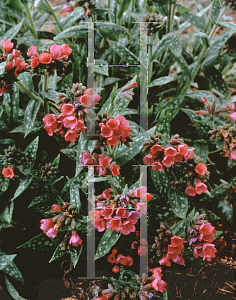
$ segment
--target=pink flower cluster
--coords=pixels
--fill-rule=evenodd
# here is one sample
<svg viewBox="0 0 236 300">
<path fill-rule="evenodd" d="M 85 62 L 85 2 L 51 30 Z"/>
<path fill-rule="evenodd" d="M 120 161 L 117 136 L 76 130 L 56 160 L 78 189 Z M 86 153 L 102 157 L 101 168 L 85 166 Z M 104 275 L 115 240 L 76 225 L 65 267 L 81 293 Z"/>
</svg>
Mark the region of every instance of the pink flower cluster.
<svg viewBox="0 0 236 300">
<path fill-rule="evenodd" d="M 111 116 L 105 124 L 101 123 L 97 124 L 99 125 L 101 129 L 101 133 L 102 137 L 106 138 L 107 145 L 109 145 L 113 146 L 118 145 L 120 139 L 124 144 L 126 142 L 126 138 L 131 135 L 131 131 L 129 127 L 129 123 L 125 118 L 125 117 L 119 114 L 114 120 Z"/>
<path fill-rule="evenodd" d="M 49 219 L 41 219 L 40 221 L 41 225 L 40 227 L 43 231 L 48 237 L 55 238 L 57 234 L 59 227 L 57 224 L 54 224 L 52 218 L 47 218 Z"/>
<path fill-rule="evenodd" d="M 215 253 L 218 251 L 215 249 L 215 245 L 210 243 L 214 241 L 214 235 L 216 231 L 214 227 L 209 223 L 203 223 L 199 228 L 196 237 L 190 239 L 189 245 L 192 245 L 194 250 L 193 256 L 196 258 L 201 257 L 205 260 L 210 261 L 211 259 L 216 257 Z"/>
<path fill-rule="evenodd" d="M 6 178 L 13 178 L 14 176 L 14 171 L 12 167 L 9 167 L 2 169 L 2 175 Z"/>
<path fill-rule="evenodd" d="M 116 176 L 120 174 L 120 170 L 119 172 L 120 167 L 113 162 L 112 163 L 112 158 L 108 157 L 107 157 L 104 155 L 100 156 L 96 153 L 93 153 L 93 157 L 89 152 L 83 152 L 80 159 L 82 164 L 87 166 L 88 165 L 98 165 L 100 166 L 96 167 L 96 171 L 97 171 L 99 176 L 110 175 Z"/>
<path fill-rule="evenodd" d="M 19 50 L 14 49 L 13 50 L 14 44 L 11 41 L 7 40 L 6 41 L 2 41 L 1 44 L 4 50 L 4 55 L 5 55 L 7 59 L 7 63 L 5 67 L 5 71 L 8 72 L 12 70 L 13 72 L 14 70 L 14 75 L 17 76 L 25 70 L 27 70 L 29 65 L 21 58 L 20 59 L 21 51 Z M 10 50 L 12 50 L 13 48 L 12 54 L 8 54 Z"/>
<path fill-rule="evenodd" d="M 72 51 L 72 49 L 66 44 L 61 45 L 63 46 L 56 45 L 58 44 L 52 44 L 50 48 L 49 52 L 50 53 L 46 52 L 43 53 L 38 56 L 36 47 L 33 45 L 29 48 L 27 54 L 31 59 L 31 68 L 33 69 L 39 66 L 39 64 L 46 65 L 48 65 L 52 63 L 52 61 L 67 60 Z"/>
<path fill-rule="evenodd" d="M 43 122 L 45 123 L 44 129 L 45 128 L 48 134 L 48 135 L 52 136 L 55 130 L 61 135 L 63 135 L 65 139 L 65 141 L 74 142 L 75 142 L 76 138 L 78 138 L 78 133 L 80 132 L 84 132 L 87 127 L 83 125 L 85 124 L 81 118 L 77 118 L 76 116 L 75 107 L 73 104 L 64 104 L 60 107 L 61 111 L 61 115 L 56 116 L 52 114 L 48 114 L 43 118 Z"/>
<path fill-rule="evenodd" d="M 184 241 L 181 237 L 174 235 L 171 239 L 171 244 L 168 245 L 168 247 L 167 254 L 163 256 L 163 258 L 159 261 L 160 265 L 162 265 L 171 266 L 171 262 L 174 262 L 181 265 L 184 265 L 185 262 L 183 257 L 179 254 L 184 253 L 185 248 L 184 247 Z"/>
<path fill-rule="evenodd" d="M 135 204 L 135 208 L 141 212 L 142 214 L 147 213 L 148 204 L 146 203 L 148 202 L 152 199 L 152 195 L 149 193 L 147 193 L 147 188 L 146 186 L 142 186 L 138 188 L 137 188 L 133 191 L 133 195 L 140 199 L 142 201 L 140 201 Z"/>
<path fill-rule="evenodd" d="M 157 267 L 152 269 L 151 268 L 152 276 L 153 278 L 154 276 L 154 280 L 151 283 L 151 287 L 157 291 L 164 293 L 162 292 L 164 292 L 166 288 L 165 288 L 167 284 L 164 280 L 161 279 L 163 275 L 162 273 L 162 269 L 161 267 Z"/>
<path fill-rule="evenodd" d="M 129 211 L 131 212 L 126 211 L 126 209 L 122 207 L 118 207 L 117 209 L 113 209 L 112 207 L 105 207 L 101 209 L 95 209 L 95 211 L 90 211 L 89 214 L 91 221 L 94 225 L 96 229 L 100 232 L 104 231 L 106 229 L 114 230 L 118 232 L 121 231 L 123 235 L 128 235 L 132 232 L 135 232 L 135 224 L 137 223 L 140 216 L 138 211 Z"/>
<path fill-rule="evenodd" d="M 133 258 L 132 257 L 128 255 L 129 256 L 125 256 L 121 254 L 118 254 L 116 259 L 115 255 L 117 254 L 117 249 L 113 249 L 111 254 L 107 257 L 108 262 L 112 263 L 112 264 L 116 263 L 112 270 L 114 273 L 118 273 L 119 271 L 119 266 L 116 264 L 122 264 L 124 266 L 132 266 L 133 262 Z"/>
<path fill-rule="evenodd" d="M 86 90 L 84 95 L 82 95 L 79 99 L 80 103 L 85 107 L 92 107 L 98 104 L 101 98 L 99 94 L 93 94 L 93 90 L 94 89 L 90 88 Z"/>
</svg>

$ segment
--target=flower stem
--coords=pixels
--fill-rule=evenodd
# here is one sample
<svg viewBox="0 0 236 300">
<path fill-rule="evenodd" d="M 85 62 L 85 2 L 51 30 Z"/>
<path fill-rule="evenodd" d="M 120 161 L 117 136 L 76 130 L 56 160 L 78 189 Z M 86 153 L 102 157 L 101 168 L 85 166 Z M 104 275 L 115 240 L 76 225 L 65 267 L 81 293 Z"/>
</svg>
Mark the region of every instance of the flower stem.
<svg viewBox="0 0 236 300">
<path fill-rule="evenodd" d="M 20 80 L 16 82 L 28 95 L 30 97 L 35 100 L 43 102 L 41 101 L 43 100 L 39 98 L 28 89 Z"/>
<path fill-rule="evenodd" d="M 38 39 L 38 36 L 33 22 L 32 17 L 30 13 L 29 7 L 27 1 L 25 4 L 26 13 L 31 25 L 31 29 L 34 37 L 36 39 Z"/>
<path fill-rule="evenodd" d="M 64 31 L 63 30 L 63 29 L 60 24 L 56 14 L 55 13 L 50 4 L 48 0 L 44 0 L 47 6 L 51 12 L 52 15 L 57 25 L 60 32 Z"/>
<path fill-rule="evenodd" d="M 110 179 L 111 179 L 111 175 L 107 175 L 108 180 L 112 188 L 115 195 L 118 195 L 118 192 L 116 188 Z"/>
</svg>

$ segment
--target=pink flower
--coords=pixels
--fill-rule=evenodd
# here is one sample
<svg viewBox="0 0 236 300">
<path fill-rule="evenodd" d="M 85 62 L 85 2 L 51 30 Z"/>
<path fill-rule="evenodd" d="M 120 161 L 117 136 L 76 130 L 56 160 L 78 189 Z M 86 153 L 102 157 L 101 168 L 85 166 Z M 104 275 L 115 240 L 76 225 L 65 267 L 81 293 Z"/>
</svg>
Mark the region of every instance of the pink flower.
<svg viewBox="0 0 236 300">
<path fill-rule="evenodd" d="M 194 156 L 194 151 L 192 149 L 188 149 L 188 151 L 186 155 L 184 155 L 185 160 L 189 160 L 190 158 Z"/>
<path fill-rule="evenodd" d="M 37 54 L 37 50 L 35 46 L 33 44 L 28 50 L 27 55 L 31 57 L 34 56 L 38 55 Z"/>
<path fill-rule="evenodd" d="M 112 218 L 109 222 L 110 229 L 117 231 L 120 231 L 121 229 L 121 217 L 117 216 L 116 216 Z"/>
<path fill-rule="evenodd" d="M 95 105 L 98 104 L 101 99 L 101 96 L 99 94 L 95 94 L 94 96 L 95 100 Z"/>
<path fill-rule="evenodd" d="M 110 169 L 112 170 L 110 170 L 113 176 L 116 176 L 120 174 L 120 170 L 119 172 L 120 167 L 117 165 L 114 166 Z"/>
<path fill-rule="evenodd" d="M 118 207 L 116 210 L 116 215 L 122 218 L 125 218 L 126 216 L 126 209 L 122 207 Z"/>
<path fill-rule="evenodd" d="M 133 258 L 132 257 L 128 255 L 126 258 L 127 262 L 128 267 L 129 266 L 132 266 L 133 262 Z"/>
<path fill-rule="evenodd" d="M 180 155 L 183 156 L 187 155 L 188 151 L 188 145 L 186 144 L 182 144 L 184 145 L 178 145 L 178 147 L 177 148 Z"/>
<path fill-rule="evenodd" d="M 63 124 L 65 128 L 75 129 L 73 128 L 75 128 L 77 124 L 77 120 L 76 117 L 72 116 L 67 116 L 69 117 L 65 117 L 63 120 Z"/>
<path fill-rule="evenodd" d="M 38 57 L 34 56 L 32 57 L 31 58 L 31 68 L 36 68 L 39 64 L 40 62 Z"/>
<path fill-rule="evenodd" d="M 140 215 L 138 211 L 130 211 L 132 212 L 127 212 L 127 220 L 133 223 L 134 224 L 136 224 L 138 220 L 140 217 Z"/>
<path fill-rule="evenodd" d="M 129 233 L 131 232 L 135 232 L 135 225 L 133 224 L 134 223 L 128 220 L 127 220 L 125 221 L 124 221 L 121 227 L 122 234 L 127 235 L 131 234 Z"/>
<path fill-rule="evenodd" d="M 160 161 L 157 161 L 153 163 L 152 166 L 152 170 L 159 171 L 160 173 L 163 169 L 163 166 Z"/>
<path fill-rule="evenodd" d="M 167 255 L 164 255 L 162 259 L 160 261 L 159 259 L 159 264 L 162 265 L 171 266 L 171 263 L 167 257 Z"/>
<path fill-rule="evenodd" d="M 147 203 L 143 202 L 138 202 L 135 204 L 135 208 L 143 214 L 147 213 Z"/>
<path fill-rule="evenodd" d="M 147 154 L 143 159 L 143 160 L 145 164 L 146 165 L 150 165 L 154 164 L 154 159 L 152 154 Z"/>
<path fill-rule="evenodd" d="M 108 262 L 113 264 L 114 262 L 115 264 L 116 258 L 115 260 L 115 255 L 111 254 L 107 257 Z"/>
<path fill-rule="evenodd" d="M 52 58 L 50 54 L 48 53 L 42 53 L 39 57 L 39 59 L 40 63 L 45 64 L 50 64 L 52 60 Z"/>
<path fill-rule="evenodd" d="M 236 152 L 231 150 L 229 154 L 229 159 L 232 160 L 236 160 Z"/>
<path fill-rule="evenodd" d="M 61 59 L 61 46 L 57 45 L 58 44 L 53 44 L 52 46 L 51 44 L 50 50 L 50 54 L 52 58 L 52 59 L 57 60 Z"/>
<path fill-rule="evenodd" d="M 111 219 L 114 209 L 113 211 L 112 207 L 104 207 L 106 208 L 102 209 L 100 213 L 102 217 L 103 215 L 104 219 L 109 220 L 107 219 Z"/>
<path fill-rule="evenodd" d="M 51 211 L 53 212 L 60 211 L 63 209 L 61 207 L 55 204 L 54 203 L 51 207 Z"/>
<path fill-rule="evenodd" d="M 106 228 L 106 224 L 104 219 L 102 217 L 101 219 L 95 220 L 95 225 L 94 225 L 96 229 L 98 229 L 99 232 L 101 232 L 105 230 Z"/>
<path fill-rule="evenodd" d="M 109 145 L 113 146 L 118 145 L 119 141 L 115 136 L 111 136 L 113 137 L 107 138 L 107 145 Z"/>
<path fill-rule="evenodd" d="M 104 125 L 102 125 L 101 128 L 101 133 L 103 137 L 108 138 L 113 136 L 113 129 L 112 131 L 111 127 Z"/>
<path fill-rule="evenodd" d="M 148 248 L 145 246 L 139 246 L 138 249 L 138 255 L 141 256 L 145 256 L 147 251 L 148 251 Z"/>
<path fill-rule="evenodd" d="M 119 125 L 116 120 L 115 120 L 111 118 L 109 118 L 109 119 L 106 123 L 107 127 L 108 126 L 113 130 L 118 130 L 118 125 Z"/>
<path fill-rule="evenodd" d="M 120 254 L 119 254 L 116 259 L 116 263 L 119 263 L 123 265 L 127 265 L 127 259 L 124 255 Z"/>
<path fill-rule="evenodd" d="M 68 141 L 73 143 L 77 140 L 75 139 L 79 137 L 78 136 L 77 132 L 71 129 L 67 130 L 67 131 L 65 135 L 65 141 Z"/>
<path fill-rule="evenodd" d="M 23 70 L 25 65 L 25 64 L 24 60 L 19 57 L 16 57 L 13 61 L 15 68 L 16 66 L 19 70 Z"/>
<path fill-rule="evenodd" d="M 217 252 L 217 251 L 214 244 L 207 243 L 203 243 L 202 245 L 200 244 L 196 246 L 194 246 L 194 251 L 193 255 L 195 258 L 202 257 L 204 262 L 205 258 L 208 261 L 212 260 L 211 259 L 216 257 L 215 253 Z"/>
<path fill-rule="evenodd" d="M 12 58 L 16 58 L 20 56 L 21 55 L 21 51 L 19 50 L 13 49 L 11 56 Z"/>
<path fill-rule="evenodd" d="M 40 227 L 43 231 L 44 232 L 45 232 L 48 237 L 55 238 L 56 234 L 57 236 L 58 227 L 54 226 L 54 224 L 52 220 L 52 219 L 48 218 L 50 219 L 43 219 L 39 222 L 41 222 L 41 226 Z"/>
<path fill-rule="evenodd" d="M 135 81 L 133 82 L 132 82 L 126 86 L 122 88 L 121 92 L 124 92 L 133 88 L 137 87 L 137 82 Z"/>
<path fill-rule="evenodd" d="M 167 157 L 172 156 L 170 157 L 175 156 L 176 156 L 177 152 L 177 150 L 175 148 L 171 147 L 167 147 L 164 151 L 164 155 Z"/>
<path fill-rule="evenodd" d="M 103 192 L 101 195 L 102 198 L 105 199 L 111 199 L 111 193 L 110 195 L 111 189 L 112 188 L 109 188 L 104 191 Z"/>
<path fill-rule="evenodd" d="M 9 61 L 6 66 L 5 69 L 6 72 L 10 71 L 13 67 L 14 67 L 13 62 Z"/>
<path fill-rule="evenodd" d="M 120 269 L 119 270 L 119 266 L 115 265 L 112 269 L 112 272 L 117 273 L 119 273 Z M 108 298 L 106 297 L 101 297 L 97 299 L 99 299 L 101 298 L 101 300 L 105 299 L 105 300 Z M 96 300 L 96 299 L 95 298 L 95 300 Z"/>
<path fill-rule="evenodd" d="M 105 156 L 101 156 L 100 158 L 99 156 L 99 165 L 106 169 L 107 168 L 109 167 L 112 160 L 111 158 Z"/>
<path fill-rule="evenodd" d="M 216 231 L 214 227 L 209 223 L 203 223 L 199 228 L 200 235 L 200 239 L 205 241 L 208 242 L 212 242 L 214 239 L 214 237 L 213 237 Z"/>
<path fill-rule="evenodd" d="M 166 290 L 165 287 L 167 284 L 166 282 L 160 279 L 160 277 L 152 281 L 151 286 L 151 287 L 157 291 L 159 291 L 163 293 Z"/>
<path fill-rule="evenodd" d="M 147 193 L 147 187 L 146 186 L 142 186 L 137 188 L 133 191 L 133 195 L 137 197 L 138 198 L 140 198 L 140 194 L 143 193 Z"/>
<path fill-rule="evenodd" d="M 162 161 L 162 165 L 168 168 L 172 167 L 170 166 L 173 165 L 175 162 L 175 157 L 173 156 L 166 156 Z"/>
<path fill-rule="evenodd" d="M 207 186 L 203 183 L 199 181 L 198 181 L 195 186 L 196 193 L 199 194 L 206 193 L 207 191 Z"/>
<path fill-rule="evenodd" d="M 234 113 L 228 114 L 230 115 L 226 116 L 235 122 L 236 122 L 236 112 L 232 112 Z"/>
<path fill-rule="evenodd" d="M 11 41 L 7 40 L 6 41 L 2 41 L 1 44 L 2 48 L 3 47 L 5 54 L 6 54 L 12 49 L 14 45 Z"/>
<path fill-rule="evenodd" d="M 196 196 L 196 191 L 194 187 L 190 184 L 186 189 L 185 192 L 188 196 L 192 196 L 192 197 Z"/>
<path fill-rule="evenodd" d="M 2 175 L 6 178 L 13 178 L 14 176 L 14 171 L 12 167 L 6 167 L 8 168 L 4 168 L 2 171 Z"/>
<path fill-rule="evenodd" d="M 73 233 L 71 236 L 70 240 L 69 241 L 70 246 L 72 244 L 73 246 L 80 245 L 82 244 L 82 240 L 81 239 L 77 233 Z"/>
<path fill-rule="evenodd" d="M 95 105 L 95 97 L 88 94 L 84 94 L 86 95 L 82 95 L 79 100 L 84 107 L 90 107 Z"/>
<path fill-rule="evenodd" d="M 95 163 L 90 153 L 88 152 L 84 152 L 81 154 L 80 161 L 81 159 L 81 164 L 86 165 L 93 165 Z"/>
<path fill-rule="evenodd" d="M 180 237 L 175 235 L 176 236 L 171 237 L 171 245 L 178 247 L 181 251 L 182 252 L 184 252 L 184 242 L 183 238 Z"/>
<path fill-rule="evenodd" d="M 61 108 L 62 115 L 64 116 L 68 116 L 72 114 L 75 110 L 75 108 L 73 104 L 63 104 Z"/>
<path fill-rule="evenodd" d="M 62 57 L 65 57 L 63 58 L 68 59 L 68 56 L 72 53 L 72 49 L 66 44 L 63 44 L 61 47 L 61 53 Z"/>
<path fill-rule="evenodd" d="M 195 168 L 195 172 L 200 175 L 203 176 L 204 176 L 207 170 L 207 168 L 204 163 L 199 163 Z"/>
<path fill-rule="evenodd" d="M 150 150 L 151 154 L 155 154 L 163 150 L 163 147 L 161 145 L 157 144 L 153 146 L 150 148 Z"/>
</svg>

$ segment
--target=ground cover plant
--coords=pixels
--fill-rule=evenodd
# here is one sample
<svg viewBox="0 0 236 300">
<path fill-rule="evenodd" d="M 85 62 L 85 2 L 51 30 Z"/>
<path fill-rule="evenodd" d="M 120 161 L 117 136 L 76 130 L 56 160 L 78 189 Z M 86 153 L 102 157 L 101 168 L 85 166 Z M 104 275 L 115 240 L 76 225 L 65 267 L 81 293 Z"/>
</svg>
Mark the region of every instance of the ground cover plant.
<svg viewBox="0 0 236 300">
<path fill-rule="evenodd" d="M 0 169 L 0 291 L 2 299 L 97 299 L 164 299 L 234 299 L 235 242 L 234 215 L 236 204 L 236 25 L 235 16 L 236 4 L 234 0 L 193 1 L 159 0 L 35 1 L 9 0 L 0 2 L 0 104 Z M 191 282 L 177 279 L 179 274 L 185 275 L 194 276 Z M 202 272 L 207 266 L 212 270 L 219 270 L 220 276 Z M 191 272 L 199 267 L 202 278 Z M 184 288 L 187 283 L 194 288 Z"/>
</svg>

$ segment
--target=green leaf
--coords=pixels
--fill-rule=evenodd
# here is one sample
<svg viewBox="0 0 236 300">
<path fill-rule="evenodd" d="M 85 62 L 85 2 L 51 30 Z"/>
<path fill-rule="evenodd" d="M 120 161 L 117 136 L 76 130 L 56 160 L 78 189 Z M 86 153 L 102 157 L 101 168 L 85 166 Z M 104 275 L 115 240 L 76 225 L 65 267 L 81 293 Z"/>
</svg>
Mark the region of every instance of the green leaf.
<svg viewBox="0 0 236 300">
<path fill-rule="evenodd" d="M 157 133 L 161 133 L 167 137 L 169 137 L 170 136 L 171 124 L 170 125 L 171 119 L 171 114 L 167 113 L 164 117 L 160 119 L 156 126 L 156 131 Z"/>
<path fill-rule="evenodd" d="M 32 200 L 28 207 L 29 208 L 36 205 L 46 203 L 53 199 L 53 194 L 42 194 L 44 195 L 37 196 Z"/>
<path fill-rule="evenodd" d="M 34 237 L 25 243 L 17 247 L 17 249 L 19 248 L 23 248 L 35 250 L 40 250 L 44 251 L 47 250 L 51 250 L 54 246 L 55 248 L 55 243 L 48 237 L 47 237 L 45 233 L 40 233 L 40 234 Z"/>
<path fill-rule="evenodd" d="M 72 88 L 71 87 L 73 83 L 73 75 L 71 72 L 69 75 L 65 77 L 61 82 L 60 80 L 59 87 L 59 92 L 63 92 L 64 91 L 68 88 Z"/>
<path fill-rule="evenodd" d="M 109 69 L 108 64 L 106 65 L 95 65 L 94 73 L 95 71 L 95 73 L 107 76 L 109 75 Z"/>
<path fill-rule="evenodd" d="M 8 292 L 9 292 L 13 299 L 18 300 L 28 300 L 20 296 L 16 289 L 14 287 L 6 277 L 5 278 L 5 282 Z"/>
<path fill-rule="evenodd" d="M 63 254 L 64 256 L 66 252 L 65 251 L 61 249 L 60 245 L 58 245 L 58 246 L 54 252 L 49 262 L 50 263 L 55 260 L 63 256 Z"/>
<path fill-rule="evenodd" d="M 201 157 L 203 163 L 206 163 L 207 162 L 208 154 L 209 150 L 208 152 L 208 145 L 207 143 L 203 143 L 201 142 L 195 141 L 193 147 L 196 148 L 194 151 L 196 155 Z"/>
<path fill-rule="evenodd" d="M 220 209 L 221 213 L 225 219 L 231 223 L 233 226 L 234 217 L 233 210 L 233 206 L 231 203 L 229 206 L 227 200 L 221 200 L 218 205 L 218 209 Z"/>
<path fill-rule="evenodd" d="M 111 21 L 114 23 L 116 23 L 116 16 L 118 8 L 118 4 L 116 0 L 110 0 L 110 13 Z"/>
<path fill-rule="evenodd" d="M 21 73 L 18 77 L 19 80 L 31 91 L 35 90 L 34 89 L 34 87 L 32 77 L 30 74 L 31 73 L 25 72 L 23 73 Z M 21 87 L 20 88 L 21 92 L 26 93 Z"/>
<path fill-rule="evenodd" d="M 52 74 L 49 78 L 49 81 L 48 88 L 54 90 L 58 89 L 57 88 L 57 76 L 56 69 L 53 76 Z"/>
<path fill-rule="evenodd" d="M 68 28 L 64 30 L 54 37 L 54 40 L 62 39 L 70 37 L 83 38 L 87 38 L 88 34 L 88 30 L 87 26 L 79 25 L 75 26 L 73 26 Z"/>
<path fill-rule="evenodd" d="M 0 62 L 0 76 L 4 74 L 5 72 L 6 62 L 2 62 L 1 64 Z"/>
<path fill-rule="evenodd" d="M 12 218 L 12 217 L 14 206 L 14 202 L 10 202 L 12 203 L 8 203 L 8 204 L 5 208 L 3 214 L 3 216 L 7 223 L 8 222 L 10 225 Z"/>
<path fill-rule="evenodd" d="M 176 74 L 173 74 L 175 75 L 160 77 L 162 78 L 158 78 L 152 81 L 148 86 L 150 88 L 156 86 L 160 86 L 168 83 L 172 81 L 176 78 Z"/>
<path fill-rule="evenodd" d="M 125 28 L 114 23 L 109 22 L 105 22 L 101 23 L 97 22 L 96 24 L 96 28 L 100 29 L 106 32 L 112 33 L 117 35 L 120 34 L 129 35 L 130 37 L 130 35 L 126 28 Z"/>
<path fill-rule="evenodd" d="M 83 12 L 83 7 L 77 7 L 64 18 L 60 21 L 61 26 L 64 28 L 68 27 L 74 23 L 79 19 L 80 19 L 81 16 Z"/>
<path fill-rule="evenodd" d="M 25 137 L 30 133 L 34 126 L 34 123 L 37 115 L 40 108 L 41 102 L 37 100 L 31 99 L 28 104 L 25 110 L 24 122 L 25 126 Z"/>
<path fill-rule="evenodd" d="M 156 189 L 156 192 L 161 195 L 166 194 L 167 194 L 169 187 L 169 180 L 164 171 L 161 172 L 153 170 L 150 170 L 153 183 Z"/>
<path fill-rule="evenodd" d="M 187 219 L 192 223 L 194 221 L 195 211 L 195 206 L 187 216 Z"/>
<path fill-rule="evenodd" d="M 171 41 L 169 45 L 169 47 L 171 51 L 175 56 L 180 57 L 182 52 L 182 48 L 181 43 L 179 36 L 175 36 Z"/>
<path fill-rule="evenodd" d="M 76 184 L 72 182 L 70 186 L 70 202 L 71 204 L 76 206 L 79 212 L 79 209 L 80 211 L 81 205 L 80 196 L 79 189 Z"/>
<path fill-rule="evenodd" d="M 219 237 L 219 236 L 223 234 L 223 231 L 216 231 L 214 235 L 214 240 Z"/>
<path fill-rule="evenodd" d="M 175 34 L 173 33 L 169 33 L 165 35 L 157 45 L 154 49 L 152 59 L 153 60 L 159 59 L 158 58 L 166 49 L 170 44 L 175 37 Z"/>
<path fill-rule="evenodd" d="M 60 152 L 57 157 L 54 159 L 52 163 L 53 167 L 59 167 L 60 159 Z"/>
<path fill-rule="evenodd" d="M 217 22 L 219 14 L 220 14 L 221 8 L 221 4 L 220 0 L 213 0 L 211 9 L 211 13 L 210 16 L 211 22 L 215 24 Z"/>
<path fill-rule="evenodd" d="M 187 220 L 182 220 L 178 222 L 173 225 L 170 229 L 172 233 L 172 234 L 177 235 L 183 238 L 185 238 L 186 234 L 186 230 Z"/>
<path fill-rule="evenodd" d="M 8 191 L 7 190 L 9 186 L 10 180 L 10 178 L 7 178 L 3 177 L 5 178 L 0 178 L 0 188 L 2 192 Z"/>
<path fill-rule="evenodd" d="M 201 38 L 203 45 L 208 46 L 206 47 L 210 47 L 210 41 L 208 35 L 202 32 L 201 32 L 194 33 L 194 36 L 199 36 Z"/>
<path fill-rule="evenodd" d="M 190 74 L 187 62 L 186 61 L 182 55 L 181 54 L 178 58 L 176 55 L 173 55 L 174 60 L 175 60 L 186 74 L 188 76 L 190 76 Z"/>
<path fill-rule="evenodd" d="M 37 136 L 28 146 L 25 150 L 25 155 L 27 158 L 28 159 L 27 168 L 31 170 L 34 166 L 37 157 L 37 153 L 39 141 L 39 136 Z"/>
<path fill-rule="evenodd" d="M 72 160 L 76 160 L 77 151 L 74 149 L 61 149 L 63 150 L 59 150 L 66 155 Z"/>
<path fill-rule="evenodd" d="M 211 66 L 204 69 L 205 76 L 210 80 L 213 87 L 217 90 L 224 95 L 229 95 L 229 91 L 228 86 L 224 80 L 223 79 L 221 74 L 215 67 Z"/>
<path fill-rule="evenodd" d="M 124 165 L 134 157 L 142 150 L 143 146 L 142 144 L 145 142 L 148 142 L 150 139 L 150 135 L 154 134 L 154 133 L 156 130 L 156 126 L 144 133 L 141 133 L 137 136 L 133 138 L 133 143 L 132 141 L 131 146 L 129 149 L 127 146 L 123 145 L 119 148 L 118 148 L 116 152 L 115 159 L 116 163 L 121 166 Z"/>
<path fill-rule="evenodd" d="M 140 63 L 138 58 L 128 49 L 122 45 L 121 45 L 117 42 L 109 40 L 108 40 L 111 47 L 124 61 L 130 64 L 138 64 Z"/>
<path fill-rule="evenodd" d="M 18 197 L 27 189 L 31 182 L 33 178 L 32 176 L 31 178 L 21 179 L 18 187 L 14 194 L 13 198 L 10 200 L 12 201 L 16 199 Z"/>
<path fill-rule="evenodd" d="M 119 10 L 117 16 L 118 19 L 120 19 L 123 14 L 128 8 L 131 2 L 131 0 L 122 0 L 122 1 L 119 6 Z"/>
<path fill-rule="evenodd" d="M 204 19 L 196 15 L 191 14 L 186 12 L 186 13 L 183 14 L 183 17 L 193 25 L 198 28 L 202 30 L 204 30 L 206 26 L 205 21 Z"/>
<path fill-rule="evenodd" d="M 83 245 L 81 245 L 79 250 L 79 252 L 77 248 L 76 251 L 77 252 L 70 252 L 71 260 L 73 262 L 74 268 L 75 268 L 78 262 L 80 256 L 82 252 Z"/>
<path fill-rule="evenodd" d="M 168 294 L 166 289 L 162 294 L 160 300 L 168 300 Z"/>
<path fill-rule="evenodd" d="M 24 280 L 22 275 L 21 273 L 13 261 L 12 261 L 7 264 L 7 265 L 3 270 L 4 273 L 10 276 L 16 280 L 22 282 L 20 283 L 24 284 Z M 0 250 L 0 255 L 7 255 L 2 251 Z"/>
<path fill-rule="evenodd" d="M 94 259 L 96 260 L 106 255 L 110 250 L 116 243 L 120 237 L 121 235 L 121 231 L 119 232 L 113 231 L 115 230 L 110 230 L 106 229 L 101 239 L 96 252 L 95 257 Z"/>
<path fill-rule="evenodd" d="M 14 37 L 17 35 L 21 28 L 24 20 L 21 21 L 21 22 L 14 26 L 9 30 L 6 32 L 2 38 L 3 41 L 7 40 L 11 40 L 15 38 Z"/>
<path fill-rule="evenodd" d="M 14 125 L 16 123 L 17 123 L 18 116 L 19 104 L 19 89 L 17 84 L 14 84 L 13 87 L 11 101 L 12 117 Z"/>
<path fill-rule="evenodd" d="M 183 193 L 185 194 L 178 193 L 176 190 L 172 189 L 169 189 L 168 194 L 168 198 L 170 202 L 170 204 L 175 214 L 179 217 L 183 219 L 186 217 L 186 214 L 188 210 L 188 199 L 187 194 Z"/>
<path fill-rule="evenodd" d="M 9 263 L 13 261 L 13 260 L 16 256 L 16 254 L 12 255 L 1 255 L 0 258 L 0 270 L 3 270 Z"/>
</svg>

